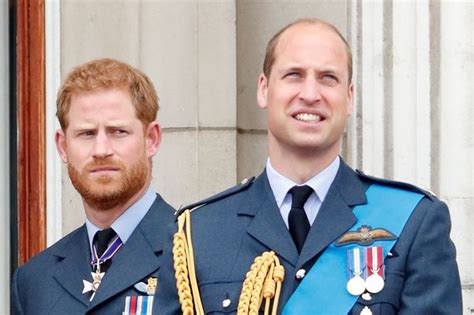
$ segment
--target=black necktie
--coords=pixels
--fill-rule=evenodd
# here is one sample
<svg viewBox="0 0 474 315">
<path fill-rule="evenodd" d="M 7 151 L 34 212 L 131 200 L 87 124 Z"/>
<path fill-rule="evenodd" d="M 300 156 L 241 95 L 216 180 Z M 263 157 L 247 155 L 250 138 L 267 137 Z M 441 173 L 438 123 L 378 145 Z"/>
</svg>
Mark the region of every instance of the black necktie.
<svg viewBox="0 0 474 315">
<path fill-rule="evenodd" d="M 109 245 L 109 244 L 116 234 L 116 233 L 112 228 L 108 228 L 97 232 L 94 237 L 94 245 L 96 248 L 98 257 L 101 257 L 106 250 Z M 107 270 L 110 265 L 111 260 L 110 259 L 104 263 L 100 265 L 101 272 L 105 272 Z"/>
<path fill-rule="evenodd" d="M 289 225 L 289 230 L 298 251 L 300 253 L 304 243 L 309 230 L 310 226 L 307 216 L 304 210 L 304 205 L 309 197 L 313 191 L 312 187 L 306 186 L 295 186 L 289 191 L 292 196 L 292 204 L 288 219 Z"/>
</svg>

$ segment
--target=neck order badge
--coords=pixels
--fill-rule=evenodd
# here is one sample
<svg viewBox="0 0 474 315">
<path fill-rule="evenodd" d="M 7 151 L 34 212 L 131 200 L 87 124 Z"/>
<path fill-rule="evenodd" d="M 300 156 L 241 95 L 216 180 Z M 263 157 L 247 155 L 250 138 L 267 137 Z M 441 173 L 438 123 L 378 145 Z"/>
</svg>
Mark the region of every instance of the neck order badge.
<svg viewBox="0 0 474 315">
<path fill-rule="evenodd" d="M 112 258 L 116 254 L 123 244 L 123 243 L 116 233 L 112 229 L 112 233 L 105 232 L 110 235 L 109 240 L 104 243 L 109 245 L 104 250 L 95 245 L 93 247 L 93 258 L 91 262 L 92 268 L 96 270 L 91 273 L 93 281 L 91 282 L 83 280 L 84 287 L 82 293 L 83 294 L 90 292 L 92 292 L 91 296 L 90 301 L 92 301 L 101 283 L 105 273 L 101 271 L 101 266 Z M 103 253 L 99 256 L 98 252 L 103 252 Z M 99 231 L 98 234 L 104 231 Z"/>
<path fill-rule="evenodd" d="M 346 314 L 351 309 L 358 298 L 358 294 L 354 295 L 350 294 L 346 288 L 348 282 L 346 273 L 348 252 L 356 248 L 359 249 L 359 255 L 355 254 L 359 259 L 359 263 L 357 273 L 362 274 L 361 266 L 365 260 L 361 257 L 360 249 L 355 245 L 342 246 L 338 247 L 331 244 L 311 269 L 290 298 L 283 311 L 283 315 L 310 314 Z M 374 184 L 369 187 L 366 193 L 368 203 L 354 208 L 353 212 L 358 219 L 358 223 L 354 227 L 355 231 L 363 225 L 380 227 L 399 235 L 412 212 L 424 195 L 389 187 Z M 389 239 L 388 240 L 376 241 L 373 246 L 382 250 L 386 256 L 397 240 Z M 377 255 L 370 263 L 372 270 L 372 275 L 379 272 L 374 264 L 375 260 L 377 266 L 382 265 L 383 257 Z M 354 292 L 362 294 L 366 287 L 366 282 L 364 288 L 360 285 L 354 287 Z M 376 291 L 380 287 L 374 286 L 373 290 Z M 398 202 L 390 202 L 394 199 Z"/>
</svg>

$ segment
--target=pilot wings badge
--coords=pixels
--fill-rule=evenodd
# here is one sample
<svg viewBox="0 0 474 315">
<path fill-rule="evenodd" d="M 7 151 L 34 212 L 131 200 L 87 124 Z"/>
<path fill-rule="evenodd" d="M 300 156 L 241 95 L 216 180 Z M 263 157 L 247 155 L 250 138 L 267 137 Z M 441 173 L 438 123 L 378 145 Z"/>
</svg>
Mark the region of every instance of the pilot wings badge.
<svg viewBox="0 0 474 315">
<path fill-rule="evenodd" d="M 150 277 L 147 279 L 147 283 L 144 282 L 140 282 L 134 285 L 135 289 L 139 291 L 140 293 L 150 295 L 148 296 L 153 296 L 155 293 L 157 287 L 158 281 L 159 280 L 155 277 Z"/>
<path fill-rule="evenodd" d="M 373 229 L 371 226 L 363 225 L 356 230 L 358 231 L 349 231 L 336 240 L 335 246 L 341 246 L 353 244 L 357 244 L 361 246 L 368 246 L 372 245 L 376 241 L 381 241 L 396 240 L 397 238 L 394 234 L 387 230 L 383 228 L 377 228 Z"/>
</svg>

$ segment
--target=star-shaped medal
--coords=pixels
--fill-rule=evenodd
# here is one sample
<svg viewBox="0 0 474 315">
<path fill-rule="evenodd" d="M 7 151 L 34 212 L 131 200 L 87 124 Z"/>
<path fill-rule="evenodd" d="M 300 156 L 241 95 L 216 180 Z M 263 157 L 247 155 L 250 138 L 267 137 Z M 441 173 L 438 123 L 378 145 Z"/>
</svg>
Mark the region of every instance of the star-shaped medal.
<svg viewBox="0 0 474 315">
<path fill-rule="evenodd" d="M 90 282 L 86 280 L 83 280 L 84 287 L 82 293 L 83 294 L 87 293 L 92 291 L 93 292 L 91 296 L 90 301 L 94 298 L 95 294 L 101 283 L 103 276 L 104 278 L 105 272 L 101 272 L 95 271 L 97 272 L 91 272 L 92 277 L 94 282 Z"/>
</svg>

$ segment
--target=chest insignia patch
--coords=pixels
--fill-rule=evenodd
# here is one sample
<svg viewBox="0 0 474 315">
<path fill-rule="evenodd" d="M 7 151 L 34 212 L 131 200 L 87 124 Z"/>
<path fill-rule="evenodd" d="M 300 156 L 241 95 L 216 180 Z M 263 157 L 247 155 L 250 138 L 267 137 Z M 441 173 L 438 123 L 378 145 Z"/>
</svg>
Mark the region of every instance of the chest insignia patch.
<svg viewBox="0 0 474 315">
<path fill-rule="evenodd" d="M 134 285 L 135 289 L 139 291 L 140 293 L 150 295 L 148 296 L 153 296 L 155 293 L 158 282 L 158 279 L 155 277 L 151 277 L 147 279 L 147 283 L 143 282 L 140 282 Z"/>
<path fill-rule="evenodd" d="M 386 240 L 396 240 L 397 238 L 393 233 L 383 228 L 372 228 L 371 226 L 363 225 L 355 231 L 349 231 L 336 240 L 335 246 L 342 246 L 346 245 L 355 244 L 362 246 L 368 246 L 372 245 L 375 241 Z"/>
</svg>

